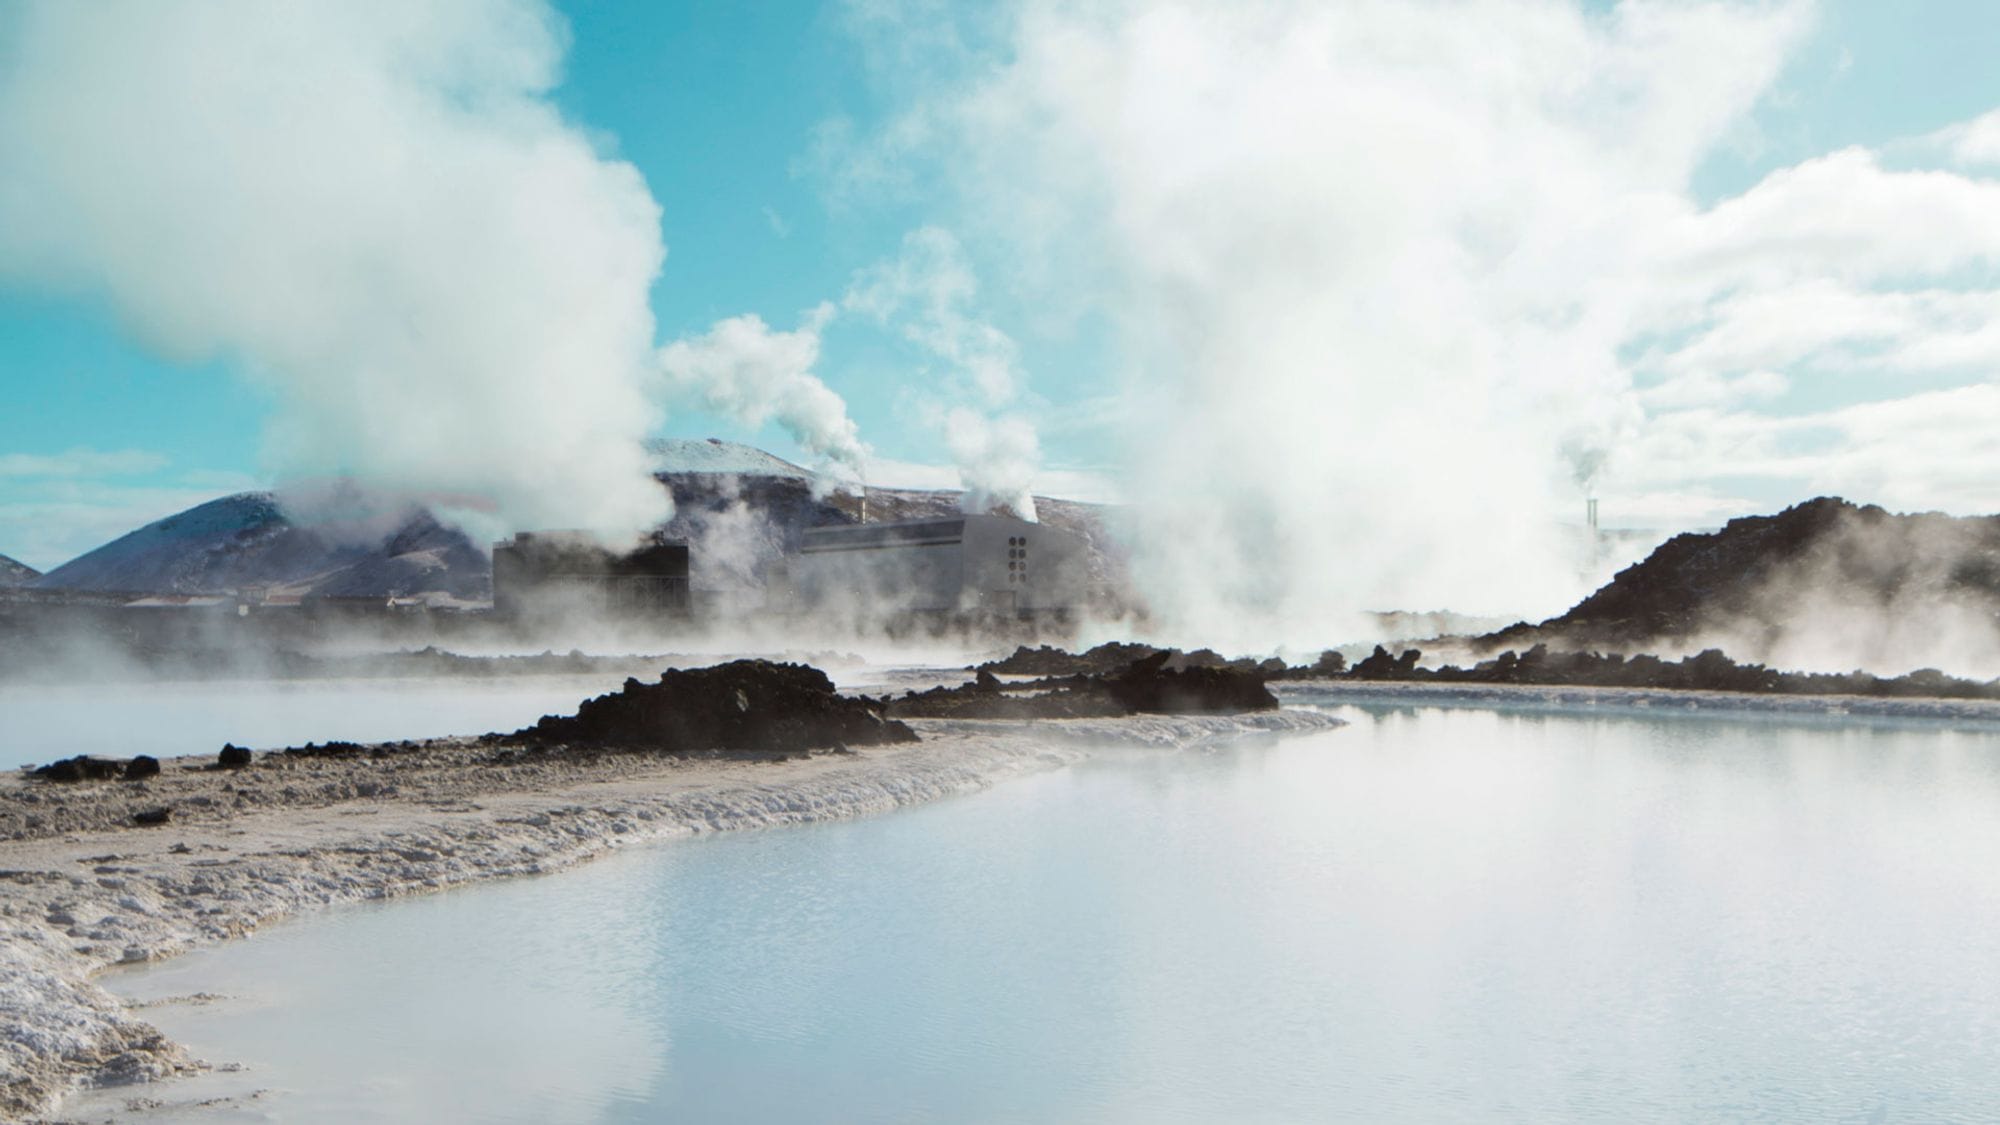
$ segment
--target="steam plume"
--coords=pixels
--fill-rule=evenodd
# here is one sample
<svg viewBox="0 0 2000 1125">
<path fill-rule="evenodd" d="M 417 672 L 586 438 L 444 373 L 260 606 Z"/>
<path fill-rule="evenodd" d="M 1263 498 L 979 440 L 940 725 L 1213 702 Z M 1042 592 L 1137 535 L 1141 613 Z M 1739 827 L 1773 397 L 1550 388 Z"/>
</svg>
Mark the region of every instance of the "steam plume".
<svg viewBox="0 0 2000 1125">
<path fill-rule="evenodd" d="M 1027 520 L 1036 519 L 1032 488 L 1041 457 L 1034 424 L 1017 407 L 1023 392 L 1017 346 L 1011 337 L 970 311 L 978 294 L 978 281 L 958 240 L 942 227 L 924 227 L 906 234 L 899 256 L 858 273 L 841 307 L 899 329 L 902 337 L 944 366 L 922 411 L 927 424 L 942 431 L 961 480 L 964 509 L 978 514 L 1002 507 Z"/>
<path fill-rule="evenodd" d="M 1002 509 L 1031 522 L 1037 519 L 1032 489 L 1039 463 L 1039 442 L 1033 426 L 1018 414 L 994 417 L 969 408 L 959 407 L 945 411 L 943 422 L 948 448 L 959 471 L 963 490 L 961 508 L 974 515 Z"/>
<path fill-rule="evenodd" d="M 834 313 L 832 305 L 823 305 L 809 313 L 800 328 L 790 332 L 774 331 L 756 314 L 726 318 L 702 336 L 673 342 L 658 352 L 658 366 L 670 394 L 753 427 L 775 420 L 811 455 L 862 475 L 868 454 L 842 399 L 812 372 L 819 356 L 821 332 Z"/>
<path fill-rule="evenodd" d="M 1125 408 L 1121 414 L 1140 581 L 1168 625 L 1216 643 L 1318 642 L 1354 635 L 1355 611 L 1396 608 L 1515 614 L 1558 611 L 1580 594 L 1569 546 L 1555 532 L 1631 422 L 1630 377 L 1620 353 L 1656 309 L 1642 287 L 1672 255 L 1655 234 L 1696 214 L 1685 187 L 1695 168 L 1766 90 L 1807 21 L 1802 4 L 1619 5 L 1606 14 L 1570 3 L 1279 0 L 1258 5 L 1136 0 L 1084 7 L 1029 2 L 996 22 L 998 49 L 890 74 L 913 43 L 948 50 L 981 37 L 931 32 L 932 7 L 874 3 L 852 9 L 908 110 L 842 167 L 865 172 L 898 161 L 950 189 L 964 225 L 1007 261 L 1026 299 L 1107 318 L 1122 336 Z"/>
<path fill-rule="evenodd" d="M 0 13 L 0 153 L 0 273 L 20 282 L 105 297 L 143 341 L 173 360 L 231 357 L 274 394 L 275 415 L 265 438 L 270 467 L 289 473 L 350 473 L 370 482 L 489 495 L 512 526 L 561 525 L 626 536 L 665 518 L 671 504 L 649 475 L 640 442 L 657 420 L 643 393 L 654 331 L 647 291 L 663 260 L 658 208 L 634 168 L 605 158 L 550 104 L 566 36 L 556 16 L 533 0 L 289 3 L 214 0 L 181 4 L 22 3 Z"/>
</svg>

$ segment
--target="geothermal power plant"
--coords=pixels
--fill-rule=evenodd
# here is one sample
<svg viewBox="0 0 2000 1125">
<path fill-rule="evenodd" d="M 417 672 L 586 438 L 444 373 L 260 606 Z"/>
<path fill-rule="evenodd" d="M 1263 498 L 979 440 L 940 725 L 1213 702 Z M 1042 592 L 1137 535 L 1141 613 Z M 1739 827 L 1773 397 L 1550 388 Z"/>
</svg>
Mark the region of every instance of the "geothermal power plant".
<svg viewBox="0 0 2000 1125">
<path fill-rule="evenodd" d="M 799 550 L 769 567 L 763 614 L 773 618 L 796 617 L 919 628 L 984 620 L 1055 624 L 1069 620 L 1085 604 L 1084 547 L 1081 538 L 1011 516 L 988 514 L 813 528 L 801 532 Z M 522 532 L 492 551 L 493 615 L 511 623 L 551 623 L 572 615 L 663 621 L 691 618 L 696 610 L 689 585 L 693 547 L 685 541 L 659 539 L 628 553 L 611 552 L 582 532 Z"/>
<path fill-rule="evenodd" d="M 675 516 L 632 550 L 614 550 L 582 531 L 546 528 L 521 532 L 483 549 L 421 507 L 404 512 L 385 537 L 378 512 L 364 534 L 337 522 L 298 518 L 278 497 L 254 492 L 221 498 L 139 529 L 40 576 L 28 572 L 0 586 L 0 621 L 30 633 L 83 629 L 141 651 L 202 647 L 218 627 L 290 645 L 371 628 L 406 641 L 487 630 L 534 642 L 602 622 L 625 632 L 669 637 L 713 627 L 765 627 L 782 634 L 996 632 L 1058 635 L 1087 610 L 1115 603 L 1124 580 L 1094 507 L 1049 500 L 1040 524 L 1002 513 L 962 513 L 956 492 L 874 489 L 867 499 L 827 487 L 810 472 L 752 447 L 712 439 L 653 442 L 658 481 L 674 496 Z"/>
</svg>

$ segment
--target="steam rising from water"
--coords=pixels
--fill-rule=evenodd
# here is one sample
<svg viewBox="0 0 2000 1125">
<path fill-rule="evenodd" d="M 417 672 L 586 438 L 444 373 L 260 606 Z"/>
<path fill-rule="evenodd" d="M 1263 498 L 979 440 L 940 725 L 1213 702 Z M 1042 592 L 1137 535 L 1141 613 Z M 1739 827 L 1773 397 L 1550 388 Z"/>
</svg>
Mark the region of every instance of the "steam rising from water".
<svg viewBox="0 0 2000 1125">
<path fill-rule="evenodd" d="M 0 149 L 9 157 L 0 184 L 0 270 L 19 281 L 102 295 L 155 350 L 177 360 L 232 357 L 272 391 L 277 414 L 267 434 L 267 460 L 280 472 L 353 474 L 375 483 L 490 495 L 513 526 L 585 526 L 615 538 L 643 530 L 671 512 L 639 444 L 658 419 L 643 393 L 654 329 L 647 293 L 664 257 L 657 206 L 634 168 L 606 158 L 548 102 L 565 43 L 556 17 L 530 0 L 448 0 L 442 3 L 88 5 L 32 2 L 0 14 Z"/>
<path fill-rule="evenodd" d="M 996 21 L 998 50 L 889 76 L 915 43 L 944 49 L 977 37 L 931 34 L 923 5 L 857 5 L 855 21 L 884 53 L 884 74 L 909 107 L 849 168 L 883 157 L 918 164 L 956 193 L 966 235 L 1022 271 L 1021 288 L 1048 309 L 1104 315 L 1120 328 L 1127 372 L 1116 430 L 1124 438 L 1140 580 L 1169 632 L 1247 646 L 1354 635 L 1357 611 L 1388 608 L 1538 615 L 1559 612 L 1586 589 L 1557 522 L 1581 516 L 1585 488 L 1634 421 L 1622 348 L 1660 310 L 1645 286 L 1672 258 L 1658 234 L 1695 213 L 1686 188 L 1694 169 L 1765 91 L 1806 22 L 1803 5 L 1621 5 L 1606 15 L 1568 4 L 1386 2 L 1211 4 L 1164 1 L 1078 7 L 1032 3 Z"/>
</svg>

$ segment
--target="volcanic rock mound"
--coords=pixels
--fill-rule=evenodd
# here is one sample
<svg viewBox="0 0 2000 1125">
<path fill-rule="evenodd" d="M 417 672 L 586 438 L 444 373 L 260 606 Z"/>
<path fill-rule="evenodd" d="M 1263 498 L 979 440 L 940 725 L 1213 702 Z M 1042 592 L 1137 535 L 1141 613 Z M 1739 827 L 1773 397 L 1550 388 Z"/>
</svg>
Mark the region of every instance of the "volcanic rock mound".
<svg viewBox="0 0 2000 1125">
<path fill-rule="evenodd" d="M 68 783 L 99 780 L 114 780 L 125 776 L 130 764 L 126 761 L 97 758 L 87 755 L 80 755 L 43 766 L 30 772 L 30 776 L 39 780 Z"/>
<path fill-rule="evenodd" d="M 1717 646 L 1744 658 L 1791 668 L 1901 670 L 1948 661 L 1967 671 L 2000 670 L 2000 516 L 1952 517 L 1936 513 L 1898 514 L 1833 498 L 1818 498 L 1773 515 L 1735 519 L 1716 532 L 1677 535 L 1564 614 L 1535 625 L 1522 623 L 1474 640 L 1473 650 L 1481 654 L 1546 644 L 1552 649 L 1670 656 Z"/>
<path fill-rule="evenodd" d="M 1143 713 L 1166 714 L 1227 714 L 1277 709 L 1279 703 L 1266 686 L 1266 673 L 1252 661 L 1247 668 L 1215 663 L 1175 669 L 1169 665 L 1181 654 L 1174 650 L 1152 650 L 1151 655 L 1130 662 L 1117 674 L 1085 674 L 1006 684 L 982 666 L 975 684 L 908 694 L 891 705 L 894 714 L 910 717 L 986 718 L 1007 719 L 1111 717 Z M 1055 649 L 1025 650 L 1038 663 L 1063 667 L 1063 658 L 1078 659 Z"/>
<path fill-rule="evenodd" d="M 621 691 L 582 702 L 575 717 L 546 716 L 533 726 L 504 739 L 520 744 L 637 749 L 679 754 L 714 751 L 802 753 L 810 750 L 916 741 L 916 736 L 904 723 L 884 719 L 875 703 L 839 695 L 825 673 L 806 665 L 740 660 L 708 668 L 664 671 L 658 683 L 648 684 L 628 678 Z"/>
</svg>

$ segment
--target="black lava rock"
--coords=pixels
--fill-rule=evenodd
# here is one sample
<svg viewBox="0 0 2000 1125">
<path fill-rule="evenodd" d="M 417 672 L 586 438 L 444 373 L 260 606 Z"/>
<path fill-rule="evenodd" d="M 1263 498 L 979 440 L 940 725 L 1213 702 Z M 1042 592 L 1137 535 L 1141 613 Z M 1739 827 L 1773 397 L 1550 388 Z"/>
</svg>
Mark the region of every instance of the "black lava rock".
<svg viewBox="0 0 2000 1125">
<path fill-rule="evenodd" d="M 1225 661 L 1211 653 L 1182 654 L 1177 650 L 1153 650 L 1141 659 L 1129 661 L 1117 675 L 1082 673 L 1027 682 L 1003 683 L 982 669 L 974 684 L 907 694 L 891 704 L 891 713 L 906 717 L 1003 719 L 1011 720 L 1116 717 L 1140 713 L 1235 713 L 1275 709 L 1280 705 L 1265 685 L 1268 673 L 1256 661 Z M 1034 660 L 1047 662 L 1053 650 L 1043 649 Z M 1203 661 L 1176 668 L 1174 663 L 1189 660 Z"/>
<path fill-rule="evenodd" d="M 32 771 L 30 777 L 49 781 L 71 783 L 92 780 L 113 780 L 123 775 L 126 766 L 123 762 L 82 755 L 59 761 Z"/>
<path fill-rule="evenodd" d="M 666 671 L 654 685 L 628 678 L 621 691 L 582 702 L 575 717 L 550 716 L 506 739 L 514 743 L 617 747 L 675 753 L 714 751 L 801 753 L 811 750 L 916 741 L 916 736 L 905 724 L 882 717 L 879 703 L 841 696 L 823 672 L 805 665 L 743 659 L 710 668 Z"/>
<path fill-rule="evenodd" d="M 1105 681 L 1111 697 L 1132 712 L 1183 714 L 1188 713 L 1236 713 L 1277 709 L 1280 703 L 1267 688 L 1265 672 L 1218 665 L 1187 667 L 1177 671 L 1165 667 L 1170 654 L 1162 653 L 1135 662 L 1123 673 Z"/>
</svg>

